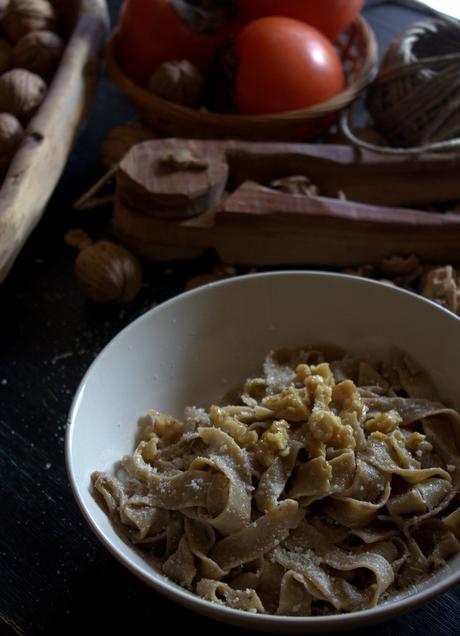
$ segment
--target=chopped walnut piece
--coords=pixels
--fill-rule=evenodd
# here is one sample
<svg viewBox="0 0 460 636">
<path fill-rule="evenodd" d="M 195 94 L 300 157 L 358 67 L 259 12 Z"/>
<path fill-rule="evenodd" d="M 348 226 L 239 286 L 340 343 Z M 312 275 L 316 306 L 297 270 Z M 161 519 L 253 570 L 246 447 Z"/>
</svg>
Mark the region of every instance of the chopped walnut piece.
<svg viewBox="0 0 460 636">
<path fill-rule="evenodd" d="M 313 184 L 309 178 L 303 175 L 293 175 L 295 176 L 286 177 L 281 179 L 275 180 L 270 183 L 270 187 L 289 194 L 296 194 L 310 196 L 318 196 L 319 190 L 317 186 Z"/>
<path fill-rule="evenodd" d="M 335 381 L 333 373 L 328 363 L 321 363 L 317 365 L 311 365 L 310 368 L 312 375 L 318 375 L 322 377 L 326 385 L 331 386 L 335 386 Z"/>
<path fill-rule="evenodd" d="M 420 260 L 416 255 L 412 254 L 408 256 L 394 255 L 383 259 L 379 265 L 380 270 L 385 274 L 389 276 L 396 276 L 410 273 L 417 269 L 420 265 Z"/>
<path fill-rule="evenodd" d="M 310 393 L 310 398 L 314 405 L 308 421 L 308 428 L 305 438 L 305 446 L 309 452 L 311 457 L 317 457 L 325 454 L 326 447 L 339 448 L 356 448 L 356 443 L 353 428 L 350 424 L 344 424 L 340 416 L 331 410 L 331 402 L 334 398 L 337 403 L 341 403 L 344 409 L 346 403 L 350 408 L 353 404 L 358 412 L 362 412 L 362 402 L 355 391 L 356 387 L 351 381 L 345 381 L 336 385 L 332 372 L 328 363 L 323 363 L 315 366 L 299 365 L 296 370 L 298 378 L 304 379 L 305 387 Z"/>
<path fill-rule="evenodd" d="M 305 385 L 310 395 L 310 402 L 314 402 L 316 406 L 320 405 L 324 407 L 328 407 L 332 398 L 332 388 L 324 382 L 324 379 L 319 375 L 313 375 L 306 378 Z"/>
<path fill-rule="evenodd" d="M 325 410 L 319 410 L 312 413 L 309 422 L 309 435 L 312 439 L 326 443 L 329 443 L 333 438 L 335 429 L 341 426 L 340 418 L 329 411 Z"/>
<path fill-rule="evenodd" d="M 163 154 L 160 159 L 160 165 L 175 170 L 187 170 L 191 169 L 196 170 L 206 170 L 209 166 L 209 162 L 206 160 L 196 156 L 187 148 L 179 148 L 174 150 L 168 151 Z"/>
<path fill-rule="evenodd" d="M 460 292 L 457 273 L 450 264 L 443 267 L 439 267 L 428 270 L 423 278 L 421 292 L 422 295 L 433 300 L 444 307 L 454 312 L 458 312 L 460 308 Z"/>
<path fill-rule="evenodd" d="M 257 445 L 255 453 L 259 463 L 266 468 L 270 467 L 276 456 L 286 457 L 289 453 L 289 423 L 282 419 L 280 420 L 275 420 L 267 430 L 263 434 Z"/>
<path fill-rule="evenodd" d="M 296 368 L 296 379 L 301 382 L 305 382 L 306 379 L 312 376 L 312 373 L 310 365 L 306 364 L 299 364 Z"/>
<path fill-rule="evenodd" d="M 327 409 L 315 408 L 308 422 L 309 428 L 305 438 L 305 446 L 312 457 L 318 456 L 324 452 L 326 446 L 332 448 L 355 448 L 356 444 L 352 426 L 346 424 L 342 424 L 340 417 L 336 415 Z"/>
<path fill-rule="evenodd" d="M 365 264 L 356 268 L 344 268 L 343 273 L 350 275 L 368 278 L 374 277 L 375 271 L 373 265 L 369 264 Z"/>
<path fill-rule="evenodd" d="M 406 288 L 413 284 L 423 273 L 423 269 L 419 258 L 416 255 L 412 254 L 407 256 L 394 255 L 383 260 L 379 265 L 379 269 L 385 274 L 391 277 L 391 281 L 398 286 Z"/>
<path fill-rule="evenodd" d="M 309 411 L 306 405 L 305 401 L 310 399 L 305 389 L 300 390 L 296 390 L 292 385 L 278 394 L 265 397 L 262 401 L 262 405 L 272 411 L 275 417 L 281 419 L 283 418 L 294 422 L 305 421 L 309 415 Z"/>
<path fill-rule="evenodd" d="M 398 428 L 402 422 L 402 418 L 395 409 L 389 411 L 380 413 L 375 417 L 370 419 L 365 422 L 365 427 L 368 432 L 374 432 L 378 431 L 387 434 Z"/>
<path fill-rule="evenodd" d="M 272 181 L 269 184 L 271 188 L 290 194 L 309 196 L 321 196 L 321 194 L 318 186 L 312 183 L 308 177 L 304 175 L 294 175 L 292 176 L 286 177 Z M 339 189 L 336 194 L 336 199 L 347 201 L 347 196 L 343 190 Z"/>
<path fill-rule="evenodd" d="M 211 422 L 216 426 L 232 437 L 242 448 L 250 449 L 254 447 L 258 440 L 258 436 L 257 432 L 253 430 L 249 430 L 247 426 L 234 417 L 226 413 L 226 409 L 215 405 L 210 407 L 210 414 Z"/>
<path fill-rule="evenodd" d="M 334 403 L 340 411 L 350 411 L 354 412 L 358 415 L 362 415 L 364 407 L 362 399 L 356 386 L 351 380 L 347 379 L 335 385 L 332 392 L 332 399 Z"/>
</svg>

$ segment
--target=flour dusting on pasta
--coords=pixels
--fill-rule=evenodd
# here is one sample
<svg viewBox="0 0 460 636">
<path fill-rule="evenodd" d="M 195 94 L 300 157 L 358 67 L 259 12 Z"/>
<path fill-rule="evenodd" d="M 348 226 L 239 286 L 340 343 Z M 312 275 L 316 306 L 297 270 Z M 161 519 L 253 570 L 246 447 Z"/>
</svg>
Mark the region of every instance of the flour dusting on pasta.
<svg viewBox="0 0 460 636">
<path fill-rule="evenodd" d="M 446 563 L 446 559 L 460 551 L 460 415 L 440 402 L 427 375 L 403 353 L 393 353 L 387 361 L 372 365 L 368 359 L 306 348 L 273 350 L 266 358 L 261 375 L 247 380 L 233 404 L 213 405 L 208 409 L 187 407 L 183 422 L 152 410 L 139 421 L 138 440 L 133 454 L 121 459 L 113 474 L 94 472 L 91 479 L 115 522 L 122 525 L 131 541 L 141 546 L 165 576 L 211 602 L 250 612 L 297 616 L 329 615 L 366 609 L 412 588 Z"/>
</svg>

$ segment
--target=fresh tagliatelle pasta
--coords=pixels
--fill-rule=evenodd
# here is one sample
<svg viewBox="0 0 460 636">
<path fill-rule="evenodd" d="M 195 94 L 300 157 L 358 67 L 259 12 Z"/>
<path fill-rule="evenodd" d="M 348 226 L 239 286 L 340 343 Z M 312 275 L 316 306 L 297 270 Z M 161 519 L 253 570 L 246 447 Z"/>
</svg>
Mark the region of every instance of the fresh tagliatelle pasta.
<svg viewBox="0 0 460 636">
<path fill-rule="evenodd" d="M 307 348 L 274 350 L 265 360 L 262 375 L 248 379 L 231 404 L 213 405 L 208 411 L 193 407 L 186 409 L 183 421 L 152 411 L 140 419 L 137 445 L 133 453 L 120 461 L 113 474 L 95 472 L 92 476 L 94 488 L 101 494 L 114 521 L 122 526 L 132 542 L 141 546 L 154 566 L 170 579 L 213 603 L 252 612 L 297 616 L 316 616 L 363 610 L 412 588 L 446 563 L 446 559 L 460 551 L 460 415 L 440 402 L 427 375 L 404 354 L 394 353 L 384 362 L 372 365 L 367 359 Z"/>
</svg>

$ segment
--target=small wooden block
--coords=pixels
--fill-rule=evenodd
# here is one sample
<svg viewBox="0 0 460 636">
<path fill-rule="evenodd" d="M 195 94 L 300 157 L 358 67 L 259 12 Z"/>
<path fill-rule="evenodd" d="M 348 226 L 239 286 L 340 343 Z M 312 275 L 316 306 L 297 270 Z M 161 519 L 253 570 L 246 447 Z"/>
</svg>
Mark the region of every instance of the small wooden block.
<svg viewBox="0 0 460 636">
<path fill-rule="evenodd" d="M 228 174 L 228 166 L 221 152 L 197 141 L 171 139 L 163 140 L 159 143 L 144 142 L 133 147 L 120 164 L 117 176 L 117 197 L 130 207 L 142 211 L 146 214 L 158 218 L 186 218 L 199 215 L 217 204 L 222 197 L 226 186 Z M 205 167 L 171 167 L 167 165 L 165 159 L 170 156 L 174 156 L 185 151 L 202 161 Z"/>
</svg>

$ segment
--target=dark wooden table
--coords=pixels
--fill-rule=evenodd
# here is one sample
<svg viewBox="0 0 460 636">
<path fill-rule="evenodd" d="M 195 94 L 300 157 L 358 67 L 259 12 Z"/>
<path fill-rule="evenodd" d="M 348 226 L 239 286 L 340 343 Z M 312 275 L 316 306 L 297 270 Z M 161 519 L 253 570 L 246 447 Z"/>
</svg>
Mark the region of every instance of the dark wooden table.
<svg viewBox="0 0 460 636">
<path fill-rule="evenodd" d="M 92 111 L 44 218 L 26 246 L 7 280 L 0 289 L 0 634 L 62 634 L 119 633 L 122 628 L 147 633 L 160 629 L 176 632 L 186 620 L 189 629 L 207 633 L 231 634 L 235 629 L 214 623 L 179 607 L 158 595 L 123 568 L 99 543 L 83 520 L 69 488 L 64 461 L 64 440 L 67 416 L 73 395 L 86 368 L 113 336 L 132 320 L 150 308 L 181 291 L 191 274 L 209 271 L 213 264 L 212 256 L 189 263 L 146 264 L 144 288 L 136 301 L 124 309 L 98 308 L 84 300 L 73 279 L 72 270 L 75 254 L 62 242 L 66 230 L 82 226 L 94 237 L 110 237 L 110 209 L 78 214 L 72 211 L 72 202 L 102 173 L 97 159 L 100 142 L 111 127 L 132 117 L 130 106 L 104 76 Z M 398 633 L 453 636 L 460 634 L 460 587 L 418 610 L 367 631 L 380 636 Z M 377 33 L 382 51 L 396 32 L 424 14 L 390 4 L 366 8 L 365 14 Z M 114 20 L 121 2 L 109 0 Z"/>
</svg>

